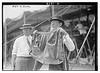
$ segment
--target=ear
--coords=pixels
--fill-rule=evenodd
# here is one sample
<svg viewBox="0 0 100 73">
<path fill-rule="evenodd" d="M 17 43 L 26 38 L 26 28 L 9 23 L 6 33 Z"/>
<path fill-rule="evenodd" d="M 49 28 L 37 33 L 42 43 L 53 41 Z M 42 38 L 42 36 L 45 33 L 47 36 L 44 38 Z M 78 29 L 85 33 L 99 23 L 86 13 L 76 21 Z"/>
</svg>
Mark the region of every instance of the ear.
<svg viewBox="0 0 100 73">
<path fill-rule="evenodd" d="M 62 26 L 62 22 L 59 22 L 59 26 Z"/>
</svg>

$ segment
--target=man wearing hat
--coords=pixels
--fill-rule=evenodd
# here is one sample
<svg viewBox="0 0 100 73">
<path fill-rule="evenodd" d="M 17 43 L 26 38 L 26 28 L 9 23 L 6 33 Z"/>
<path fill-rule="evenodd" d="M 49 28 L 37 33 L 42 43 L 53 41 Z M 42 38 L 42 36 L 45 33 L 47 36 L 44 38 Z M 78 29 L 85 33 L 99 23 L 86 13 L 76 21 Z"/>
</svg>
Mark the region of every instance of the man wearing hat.
<svg viewBox="0 0 100 73">
<path fill-rule="evenodd" d="M 73 42 L 66 31 L 62 28 L 60 27 L 65 24 L 64 23 L 64 22 L 61 16 L 55 16 L 54 18 L 50 20 L 51 22 L 51 28 L 49 32 L 47 32 L 46 36 L 45 34 L 46 39 L 46 44 L 44 50 L 44 51 L 41 55 L 41 57 L 37 59 L 37 65 L 35 66 L 35 70 L 39 70 L 37 69 L 42 67 L 37 67 L 40 66 L 45 65 L 45 67 L 49 67 L 49 70 L 58 70 L 56 71 L 61 70 L 67 70 L 65 69 L 65 65 L 64 61 L 65 63 L 65 58 L 66 58 L 65 54 L 64 43 L 65 45 L 69 51 L 73 51 L 75 48 L 75 46 Z M 40 33 L 40 34 L 45 35 L 41 33 Z M 40 32 L 36 32 L 38 33 Z M 48 65 L 50 66 L 47 66 Z"/>
<path fill-rule="evenodd" d="M 23 33 L 23 36 L 21 36 L 15 40 L 13 47 L 12 54 L 12 66 L 14 70 L 28 71 L 33 70 L 34 63 L 35 61 L 29 53 L 31 48 L 30 45 L 31 43 L 32 45 L 32 35 L 31 37 L 32 28 L 31 24 L 23 24 L 21 28 L 19 29 L 22 29 Z"/>
</svg>

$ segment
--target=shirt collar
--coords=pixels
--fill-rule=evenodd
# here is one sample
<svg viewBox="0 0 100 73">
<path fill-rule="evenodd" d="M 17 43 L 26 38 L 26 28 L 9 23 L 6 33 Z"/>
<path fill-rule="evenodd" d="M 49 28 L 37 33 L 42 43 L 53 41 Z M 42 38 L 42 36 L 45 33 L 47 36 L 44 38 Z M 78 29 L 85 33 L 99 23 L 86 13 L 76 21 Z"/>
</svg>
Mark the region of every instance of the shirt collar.
<svg viewBox="0 0 100 73">
<path fill-rule="evenodd" d="M 29 38 L 33 37 L 31 35 L 27 36 L 24 35 L 24 37 Z"/>
<path fill-rule="evenodd" d="M 50 30 L 56 29 L 51 27 L 51 29 Z M 60 27 L 57 28 L 57 29 L 58 30 Z"/>
</svg>

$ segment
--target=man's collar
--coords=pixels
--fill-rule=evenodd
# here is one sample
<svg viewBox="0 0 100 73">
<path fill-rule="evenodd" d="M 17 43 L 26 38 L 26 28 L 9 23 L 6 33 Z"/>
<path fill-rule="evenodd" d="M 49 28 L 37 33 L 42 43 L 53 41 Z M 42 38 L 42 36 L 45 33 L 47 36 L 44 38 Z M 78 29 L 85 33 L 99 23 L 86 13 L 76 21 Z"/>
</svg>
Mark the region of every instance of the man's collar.
<svg viewBox="0 0 100 73">
<path fill-rule="evenodd" d="M 56 29 L 51 27 L 51 29 L 50 30 Z M 56 28 L 59 29 L 61 27 Z"/>
<path fill-rule="evenodd" d="M 24 37 L 31 37 L 31 35 L 27 36 L 24 35 Z"/>
</svg>

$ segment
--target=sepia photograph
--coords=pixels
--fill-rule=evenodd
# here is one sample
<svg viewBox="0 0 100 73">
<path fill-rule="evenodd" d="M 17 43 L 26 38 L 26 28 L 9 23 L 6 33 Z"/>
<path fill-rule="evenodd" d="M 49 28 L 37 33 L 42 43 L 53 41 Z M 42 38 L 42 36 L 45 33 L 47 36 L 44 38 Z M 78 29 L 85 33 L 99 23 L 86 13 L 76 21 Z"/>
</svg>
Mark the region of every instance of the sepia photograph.
<svg viewBox="0 0 100 73">
<path fill-rule="evenodd" d="M 2 71 L 98 71 L 98 47 L 97 43 L 98 39 L 97 35 L 98 25 L 98 2 L 2 2 Z"/>
</svg>

